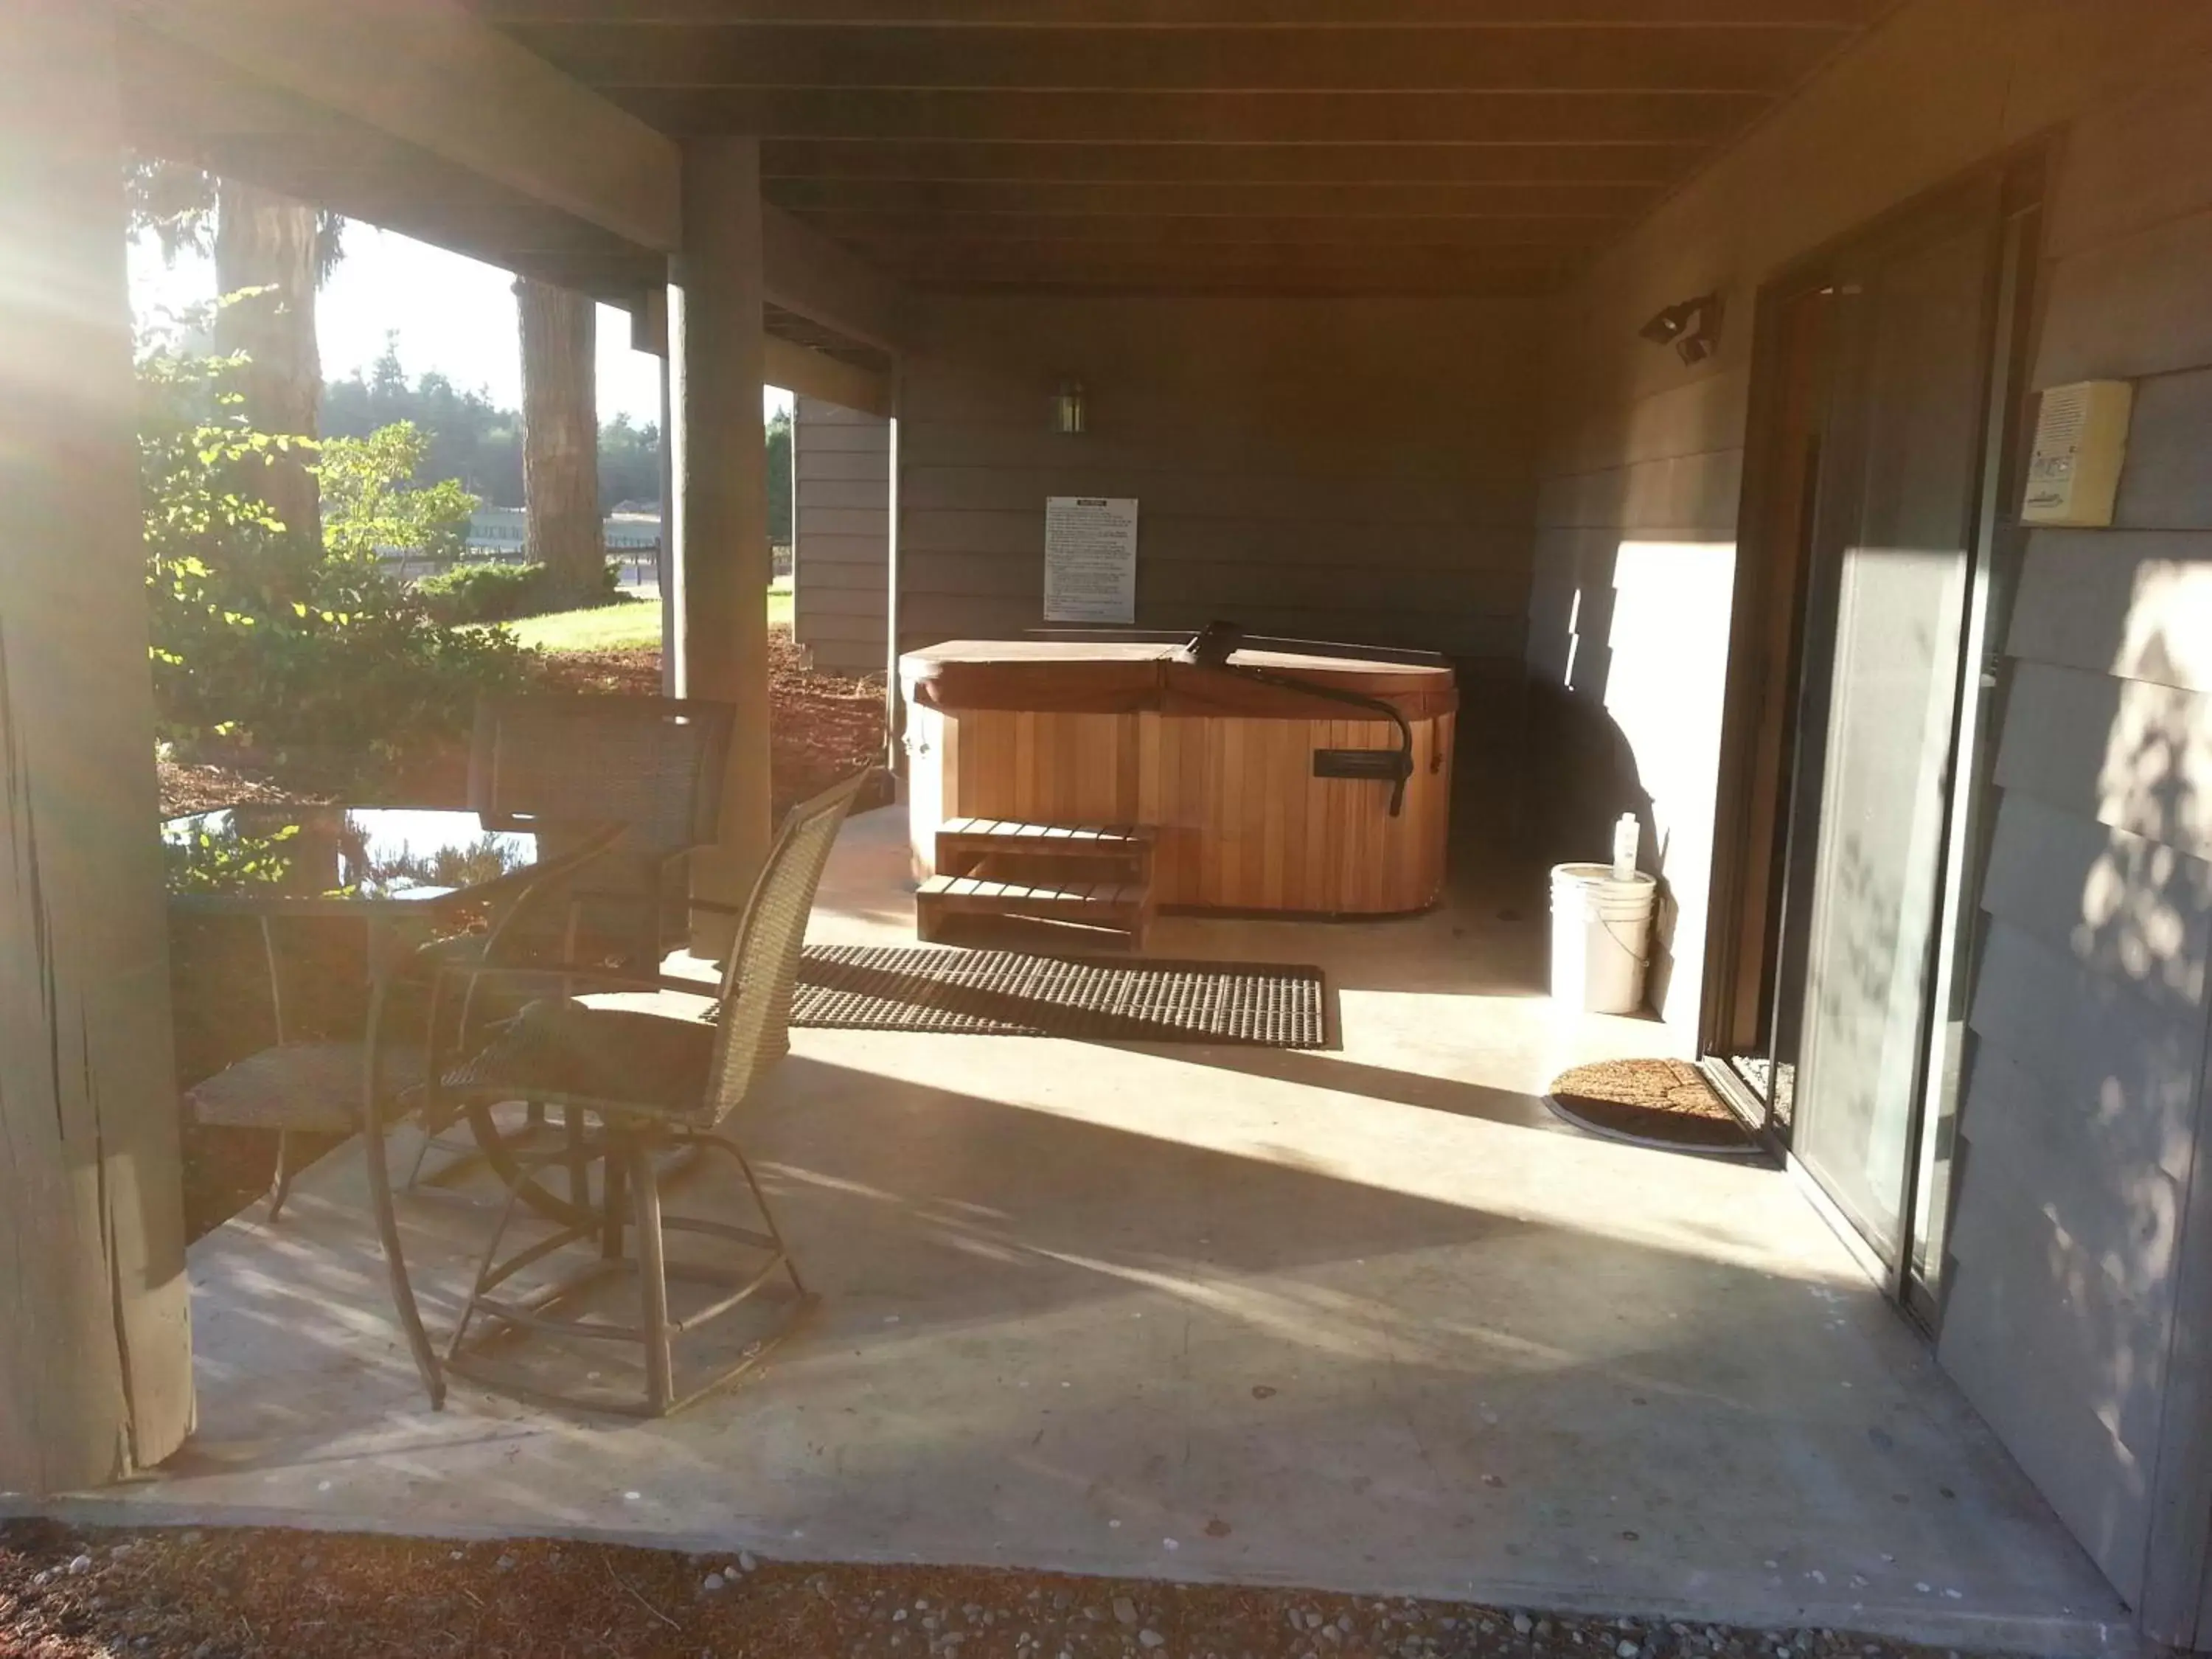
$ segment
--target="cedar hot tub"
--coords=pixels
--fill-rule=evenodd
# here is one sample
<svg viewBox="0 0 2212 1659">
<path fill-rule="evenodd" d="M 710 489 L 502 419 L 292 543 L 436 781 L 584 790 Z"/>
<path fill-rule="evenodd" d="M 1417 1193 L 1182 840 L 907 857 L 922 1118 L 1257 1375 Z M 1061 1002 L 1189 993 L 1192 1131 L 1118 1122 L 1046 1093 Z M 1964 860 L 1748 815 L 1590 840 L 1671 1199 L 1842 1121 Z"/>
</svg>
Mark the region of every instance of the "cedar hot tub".
<svg viewBox="0 0 2212 1659">
<path fill-rule="evenodd" d="M 1457 690 L 1443 659 L 1261 641 L 1232 653 L 1224 668 L 1194 661 L 1187 641 L 1112 640 L 957 641 L 902 654 L 899 667 L 906 704 L 912 843 L 918 876 L 933 873 L 936 830 L 951 818 L 990 818 L 1036 824 L 1144 824 L 1156 829 L 1152 897 L 1162 907 L 1375 916 L 1420 910 L 1436 902 L 1443 879 Z M 1394 711 L 1411 738 L 1407 768 L 1396 763 L 1403 744 Z"/>
</svg>

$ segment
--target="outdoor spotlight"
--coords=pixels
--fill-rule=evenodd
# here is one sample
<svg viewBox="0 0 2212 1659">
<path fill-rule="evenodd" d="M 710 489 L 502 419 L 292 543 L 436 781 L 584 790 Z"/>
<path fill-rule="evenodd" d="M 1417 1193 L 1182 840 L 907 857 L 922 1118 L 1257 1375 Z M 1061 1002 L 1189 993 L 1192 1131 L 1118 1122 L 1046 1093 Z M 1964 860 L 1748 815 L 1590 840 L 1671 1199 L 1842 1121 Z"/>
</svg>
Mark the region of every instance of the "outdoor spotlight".
<svg viewBox="0 0 2212 1659">
<path fill-rule="evenodd" d="M 1080 435 L 1086 430 L 1086 415 L 1085 389 L 1079 380 L 1067 380 L 1060 383 L 1053 398 L 1053 431 L 1064 435 Z"/>
<path fill-rule="evenodd" d="M 1711 356 L 1717 348 L 1722 307 L 1721 296 L 1716 291 L 1674 304 L 1657 313 L 1638 329 L 1639 337 L 1656 345 L 1673 344 L 1684 362 L 1693 364 Z"/>
</svg>

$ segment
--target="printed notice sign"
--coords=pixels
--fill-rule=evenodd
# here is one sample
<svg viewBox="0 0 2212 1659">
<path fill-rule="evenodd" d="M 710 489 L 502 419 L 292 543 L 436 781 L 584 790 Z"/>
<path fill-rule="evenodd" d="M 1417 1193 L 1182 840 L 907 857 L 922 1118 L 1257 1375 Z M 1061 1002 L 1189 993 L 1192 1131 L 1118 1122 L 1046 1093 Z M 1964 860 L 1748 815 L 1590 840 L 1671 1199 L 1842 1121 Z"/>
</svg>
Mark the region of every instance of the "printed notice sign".
<svg viewBox="0 0 2212 1659">
<path fill-rule="evenodd" d="M 1052 497 L 1047 501 L 1043 617 L 1047 623 L 1133 623 L 1138 504 L 1134 498 Z"/>
</svg>

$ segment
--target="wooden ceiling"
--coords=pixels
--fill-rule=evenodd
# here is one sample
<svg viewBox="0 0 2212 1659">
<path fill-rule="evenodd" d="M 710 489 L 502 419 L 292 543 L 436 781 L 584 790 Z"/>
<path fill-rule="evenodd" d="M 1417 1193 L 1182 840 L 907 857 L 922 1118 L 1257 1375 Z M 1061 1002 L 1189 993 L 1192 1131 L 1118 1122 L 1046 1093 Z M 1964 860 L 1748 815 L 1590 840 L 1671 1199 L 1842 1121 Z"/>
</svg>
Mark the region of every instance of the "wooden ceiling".
<svg viewBox="0 0 2212 1659">
<path fill-rule="evenodd" d="M 759 134 L 769 198 L 896 277 L 915 286 L 1126 293 L 1331 294 L 1543 293 L 1863 31 L 1883 0 L 467 0 L 479 17 L 665 132 Z"/>
</svg>

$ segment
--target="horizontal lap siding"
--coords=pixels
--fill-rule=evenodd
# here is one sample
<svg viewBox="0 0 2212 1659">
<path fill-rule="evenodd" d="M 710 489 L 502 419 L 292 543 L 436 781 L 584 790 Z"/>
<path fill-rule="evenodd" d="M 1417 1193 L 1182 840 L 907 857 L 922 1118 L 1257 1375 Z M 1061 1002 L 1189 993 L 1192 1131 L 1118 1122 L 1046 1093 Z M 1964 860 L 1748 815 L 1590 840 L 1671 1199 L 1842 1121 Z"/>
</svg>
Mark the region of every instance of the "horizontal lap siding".
<svg viewBox="0 0 2212 1659">
<path fill-rule="evenodd" d="M 2158 1631 L 2195 1636 L 2159 1516 L 2205 1516 L 2205 1492 L 2176 1486 L 2172 1471 L 2212 1466 L 2200 1381 L 2212 1215 L 2187 1228 L 2203 1107 L 2209 762 L 2200 699 L 2212 688 L 2212 8 L 2152 0 L 1900 0 L 1865 37 L 1595 258 L 1563 296 L 1553 328 L 1527 650 L 1541 819 L 1557 857 L 1602 855 L 1605 822 L 1633 809 L 1662 830 L 1661 869 L 1679 908 L 1653 967 L 1673 970 L 1661 1012 L 1686 1042 L 1697 1034 L 1705 895 L 1746 875 L 1711 866 L 1713 771 L 1674 745 L 1680 725 L 1718 720 L 1717 708 L 1644 727 L 1620 680 L 1623 648 L 1667 627 L 1663 590 L 1617 582 L 1629 551 L 1700 567 L 1699 546 L 1735 541 L 1758 290 L 1796 260 L 2033 138 L 2059 137 L 2048 209 L 2037 384 L 2112 374 L 2142 379 L 2118 531 L 2035 534 L 2007 647 L 2016 666 L 1973 1019 L 1976 1038 L 1940 1356 L 2124 1595 L 2153 1610 Z M 1692 367 L 1636 333 L 1661 308 L 1716 289 L 1726 303 L 1717 355 Z M 1726 649 L 1725 608 L 1675 633 L 1683 661 Z"/>
<path fill-rule="evenodd" d="M 1601 856 L 1608 825 L 1625 811 L 1637 814 L 1668 886 L 1657 921 L 1649 985 L 1653 1006 L 1686 1033 L 1698 1014 L 1723 678 L 1696 672 L 1698 665 L 1726 662 L 1729 595 L 1708 590 L 1716 558 L 1731 570 L 1735 516 L 1742 487 L 1741 420 L 1747 374 L 1717 368 L 1636 403 L 1615 421 L 1596 418 L 1559 437 L 1559 450 L 1540 488 L 1526 652 L 1542 751 L 1549 760 L 1538 817 L 1545 844 L 1562 858 Z M 1670 703 L 1661 718 L 1637 729 L 1655 681 L 1646 665 L 1668 658 L 1684 665 L 1680 675 L 1659 674 L 1657 690 Z M 1716 741 L 1678 745 L 1658 729 L 1710 732 Z M 1671 564 L 1681 569 L 1684 588 L 1650 575 Z M 1695 608 L 1678 602 L 1693 583 L 1705 598 Z"/>
<path fill-rule="evenodd" d="M 2049 215 L 2045 319 L 2034 382 L 2126 377 L 2137 383 L 2129 451 L 2112 529 L 2033 532 L 2005 645 L 2014 666 L 2000 740 L 1995 836 L 1983 896 L 1987 921 L 1970 1019 L 1975 1041 L 1960 1128 L 1965 1148 L 1940 1357 L 2122 1593 L 2168 1632 L 2195 1589 L 2176 1591 L 2177 1561 L 2203 1553 L 2160 1518 L 2203 1506 L 2203 1304 L 2211 1285 L 2199 1176 L 2212 929 L 2212 152 L 2187 136 L 2212 133 L 2212 88 L 2201 75 L 2083 118 L 2067 137 Z"/>
<path fill-rule="evenodd" d="M 1674 729 L 1720 721 L 1717 706 L 1683 706 L 1662 730 L 1632 732 L 1608 679 L 1609 626 L 1589 617 L 1616 614 L 1608 560 L 1627 543 L 1734 543 L 1758 289 L 1794 261 L 2007 149 L 2095 110 L 2104 121 L 2133 88 L 2200 62 L 2212 46 L 2212 8 L 2154 0 L 1900 1 L 1861 40 L 1590 261 L 1559 301 L 1547 355 L 1543 492 L 1527 642 L 1533 751 L 1531 822 L 1550 857 L 1603 857 L 1609 820 L 1626 810 L 1643 816 L 1669 902 L 1656 943 L 1655 1004 L 1680 1047 L 1698 1038 L 1708 890 L 1742 872 L 1714 870 L 1712 746 L 1676 748 Z M 2052 316 L 2077 361 L 2101 350 L 2098 330 L 2119 329 L 2131 344 L 2120 361 L 2151 368 L 2175 334 L 2206 328 L 2201 274 L 2212 262 L 2194 230 L 2175 229 L 2154 258 L 2119 258 L 2115 276 L 2059 270 Z M 2139 119 L 2137 134 L 2099 134 L 2096 152 L 2075 151 L 2109 219 L 2069 209 L 2084 243 L 2108 244 L 2198 209 L 2196 192 L 2170 180 L 2208 154 L 2203 119 L 2161 111 Z M 1712 290 L 1725 301 L 1717 353 L 1694 367 L 1638 337 L 1640 326 L 1663 308 Z M 1728 650 L 1727 617 L 1662 618 L 1645 604 L 1618 612 L 1630 626 L 1668 629 L 1686 661 Z M 2060 306 L 2096 281 L 2128 283 L 2140 300 L 2131 325 Z"/>
<path fill-rule="evenodd" d="M 1054 495 L 1133 496 L 1139 501 L 1136 624 L 1192 630 L 1218 617 L 1254 632 L 1442 651 L 1462 661 L 1468 685 L 1484 689 L 1465 740 L 1486 757 L 1485 809 L 1501 822 L 1507 811 L 1502 757 L 1517 742 L 1531 520 L 1537 307 L 1526 301 L 1312 301 L 1259 305 L 1201 300 L 1057 300 L 939 296 L 921 306 L 915 349 L 902 363 L 900 438 L 901 645 L 907 649 L 953 637 L 1019 633 L 1042 625 L 1044 505 Z M 1069 378 L 1085 386 L 1088 431 L 1072 437 L 1048 429 L 1049 396 Z"/>
<path fill-rule="evenodd" d="M 890 537 L 890 425 L 885 420 L 802 396 L 795 399 L 793 441 L 794 543 L 793 636 L 822 670 L 849 674 L 880 672 L 886 663 Z"/>
</svg>

